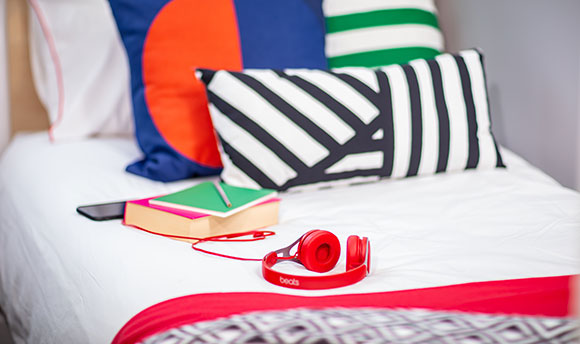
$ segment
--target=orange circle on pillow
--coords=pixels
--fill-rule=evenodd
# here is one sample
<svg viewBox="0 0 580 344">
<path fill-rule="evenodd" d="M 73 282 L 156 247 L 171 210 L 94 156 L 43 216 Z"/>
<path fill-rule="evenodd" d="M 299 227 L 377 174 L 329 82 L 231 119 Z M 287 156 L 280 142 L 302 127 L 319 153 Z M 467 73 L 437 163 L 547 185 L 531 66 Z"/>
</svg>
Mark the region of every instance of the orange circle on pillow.
<svg viewBox="0 0 580 344">
<path fill-rule="evenodd" d="M 143 80 L 145 87 L 145 99 L 153 121 L 160 134 L 169 145 L 184 156 L 206 167 L 221 167 L 216 138 L 209 113 L 204 84 L 195 77 L 194 68 L 224 69 L 239 70 L 243 67 L 237 24 L 233 2 L 228 0 L 193 1 L 189 0 L 172 0 L 157 15 L 150 27 L 143 47 Z"/>
</svg>

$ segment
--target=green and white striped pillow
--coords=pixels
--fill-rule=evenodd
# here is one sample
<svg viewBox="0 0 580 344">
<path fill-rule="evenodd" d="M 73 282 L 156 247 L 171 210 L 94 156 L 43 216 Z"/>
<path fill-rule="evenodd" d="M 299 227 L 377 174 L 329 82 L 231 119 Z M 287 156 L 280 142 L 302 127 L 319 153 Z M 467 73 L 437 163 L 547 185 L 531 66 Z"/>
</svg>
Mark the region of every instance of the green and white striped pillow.
<svg viewBox="0 0 580 344">
<path fill-rule="evenodd" d="M 436 7 L 433 0 L 323 0 L 323 9 L 327 27 L 326 44 L 326 53 L 330 68 L 336 68 L 349 66 L 376 67 L 392 64 L 404 63 L 417 58 L 431 58 L 443 52 L 443 36 L 439 28 Z"/>
</svg>

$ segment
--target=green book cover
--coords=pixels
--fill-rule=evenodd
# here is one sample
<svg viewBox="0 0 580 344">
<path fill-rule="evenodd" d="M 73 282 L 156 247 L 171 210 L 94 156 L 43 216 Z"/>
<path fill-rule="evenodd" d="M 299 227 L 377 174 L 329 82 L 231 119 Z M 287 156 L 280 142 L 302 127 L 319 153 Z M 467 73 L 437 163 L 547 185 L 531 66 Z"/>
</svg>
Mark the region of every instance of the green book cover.
<svg viewBox="0 0 580 344">
<path fill-rule="evenodd" d="M 233 186 L 223 183 L 219 183 L 231 204 L 231 208 L 227 206 L 224 200 L 213 182 L 203 182 L 190 188 L 150 200 L 151 204 L 173 208 L 205 213 L 221 217 L 227 217 L 252 206 L 277 196 L 276 190 L 268 189 L 253 189 Z"/>
</svg>

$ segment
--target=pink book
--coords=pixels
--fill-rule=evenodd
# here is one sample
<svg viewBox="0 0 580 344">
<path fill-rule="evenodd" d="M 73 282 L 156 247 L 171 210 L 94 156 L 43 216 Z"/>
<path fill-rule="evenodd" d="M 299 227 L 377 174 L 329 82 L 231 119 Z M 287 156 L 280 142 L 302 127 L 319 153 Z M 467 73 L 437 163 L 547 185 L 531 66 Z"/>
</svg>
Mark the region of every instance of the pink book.
<svg viewBox="0 0 580 344">
<path fill-rule="evenodd" d="M 149 200 L 156 198 L 161 196 L 152 197 L 136 200 L 128 201 L 128 203 L 133 203 L 138 205 L 152 208 L 164 211 L 171 213 L 191 219 L 195 219 L 205 217 L 210 215 L 203 213 L 184 210 L 174 208 L 166 207 L 149 203 Z M 272 198 L 258 204 L 259 205 L 268 203 L 273 202 L 277 202 L 281 200 L 278 198 Z"/>
</svg>

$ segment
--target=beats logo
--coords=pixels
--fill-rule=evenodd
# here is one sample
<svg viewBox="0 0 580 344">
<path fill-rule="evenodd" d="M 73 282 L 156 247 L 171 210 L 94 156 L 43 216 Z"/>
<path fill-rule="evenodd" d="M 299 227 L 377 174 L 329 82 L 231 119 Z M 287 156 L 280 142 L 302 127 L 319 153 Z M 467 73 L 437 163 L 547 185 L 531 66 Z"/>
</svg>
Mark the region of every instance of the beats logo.
<svg viewBox="0 0 580 344">
<path fill-rule="evenodd" d="M 283 278 L 281 275 L 280 278 L 280 283 L 287 285 L 290 285 L 298 287 L 300 284 L 298 280 L 294 278 L 289 279 Z"/>
</svg>

